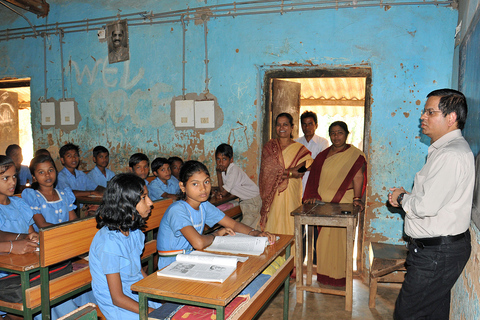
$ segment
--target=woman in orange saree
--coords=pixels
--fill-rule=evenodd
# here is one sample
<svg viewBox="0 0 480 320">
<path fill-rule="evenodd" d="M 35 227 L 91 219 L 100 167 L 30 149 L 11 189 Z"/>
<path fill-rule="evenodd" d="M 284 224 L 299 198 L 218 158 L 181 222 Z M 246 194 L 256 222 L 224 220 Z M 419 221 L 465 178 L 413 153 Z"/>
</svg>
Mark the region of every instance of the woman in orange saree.
<svg viewBox="0 0 480 320">
<path fill-rule="evenodd" d="M 293 119 L 291 115 L 287 113 L 280 113 L 276 119 L 276 132 L 278 138 L 269 140 L 263 148 L 259 181 L 260 194 L 262 199 L 261 219 L 260 224 L 262 231 L 268 231 L 272 233 L 287 234 L 294 235 L 294 220 L 290 213 L 302 204 L 301 200 L 302 190 L 302 179 L 303 173 L 297 171 L 303 166 L 309 167 L 313 161 L 309 151 L 301 144 L 292 140 Z"/>
<path fill-rule="evenodd" d="M 345 144 L 349 132 L 346 123 L 337 120 L 329 126 L 329 133 L 332 145 L 317 156 L 311 167 L 310 175 L 308 180 L 303 198 L 305 203 L 312 203 L 316 200 L 337 203 L 351 203 L 364 209 L 362 199 L 366 185 L 366 161 L 364 153 L 352 145 Z M 336 286 L 345 286 L 346 256 L 346 228 L 338 227 L 321 227 L 316 245 L 317 259 L 317 280 L 321 283 Z"/>
</svg>

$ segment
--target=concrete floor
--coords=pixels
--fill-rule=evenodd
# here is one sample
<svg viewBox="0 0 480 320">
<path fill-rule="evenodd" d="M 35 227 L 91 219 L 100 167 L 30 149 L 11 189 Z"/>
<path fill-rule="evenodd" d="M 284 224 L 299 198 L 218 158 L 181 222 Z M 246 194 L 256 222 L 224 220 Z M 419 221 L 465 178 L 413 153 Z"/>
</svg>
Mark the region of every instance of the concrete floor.
<svg viewBox="0 0 480 320">
<path fill-rule="evenodd" d="M 376 300 L 376 308 L 372 309 L 368 308 L 368 297 L 369 295 L 368 286 L 359 279 L 354 279 L 353 288 L 353 309 L 351 313 L 344 310 L 345 304 L 345 298 L 342 296 L 305 292 L 303 304 L 296 304 L 296 291 L 295 280 L 290 279 L 290 288 L 289 319 L 295 320 L 308 319 L 333 319 L 337 320 L 350 319 L 369 320 L 392 319 L 395 301 L 400 290 L 401 284 L 387 283 L 379 283 Z M 283 297 L 284 291 L 282 288 L 268 306 L 258 318 L 260 320 L 279 320 L 283 319 Z"/>
</svg>

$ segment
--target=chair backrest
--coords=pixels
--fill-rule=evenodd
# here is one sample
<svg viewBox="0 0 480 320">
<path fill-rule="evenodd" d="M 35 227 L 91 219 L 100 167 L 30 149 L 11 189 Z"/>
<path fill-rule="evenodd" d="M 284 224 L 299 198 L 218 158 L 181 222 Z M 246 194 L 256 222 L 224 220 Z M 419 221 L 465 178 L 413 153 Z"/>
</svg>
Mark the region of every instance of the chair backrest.
<svg viewBox="0 0 480 320">
<path fill-rule="evenodd" d="M 153 204 L 153 208 L 147 221 L 146 222 L 146 227 L 144 231 L 145 232 L 147 232 L 154 229 L 159 227 L 160 223 L 161 220 L 168 207 L 173 203 L 173 199 L 161 199 L 163 200 L 155 201 Z"/>
<path fill-rule="evenodd" d="M 39 233 L 40 241 L 40 267 L 46 267 L 73 258 L 88 252 L 93 238 L 97 232 L 95 216 L 82 219 L 71 221 L 41 229 Z"/>
</svg>

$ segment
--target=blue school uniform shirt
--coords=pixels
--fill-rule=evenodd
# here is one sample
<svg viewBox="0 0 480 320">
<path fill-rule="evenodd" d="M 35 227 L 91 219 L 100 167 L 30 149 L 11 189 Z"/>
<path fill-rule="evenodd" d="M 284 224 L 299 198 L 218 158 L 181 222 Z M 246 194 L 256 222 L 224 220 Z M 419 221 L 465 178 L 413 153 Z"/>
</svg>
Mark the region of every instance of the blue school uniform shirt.
<svg viewBox="0 0 480 320">
<path fill-rule="evenodd" d="M 71 190 L 84 191 L 88 191 L 93 190 L 97 187 L 96 183 L 89 179 L 85 173 L 76 169 L 75 170 L 75 176 L 71 173 L 65 167 L 58 173 L 57 182 L 57 188 L 61 189 L 70 188 Z"/>
<path fill-rule="evenodd" d="M 111 180 L 115 175 L 115 173 L 107 168 L 105 168 L 106 172 L 106 176 L 103 175 L 103 174 L 97 166 L 95 166 L 86 176 L 96 184 L 102 186 L 106 188 L 107 186 L 107 182 Z"/>
<path fill-rule="evenodd" d="M 26 185 L 27 179 L 31 185 L 32 181 L 32 177 L 29 169 L 27 166 L 21 165 L 20 170 L 18 173 L 18 177 L 20 185 Z"/>
<path fill-rule="evenodd" d="M 138 294 L 133 292 L 130 288 L 132 284 L 144 278 L 141 271 L 141 261 L 140 257 L 144 247 L 145 236 L 141 230 L 130 231 L 127 237 L 119 231 L 111 231 L 104 225 L 96 234 L 90 247 L 89 260 L 90 271 L 92 278 L 92 289 L 98 305 L 100 309 L 107 319 L 139 319 L 138 313 L 134 313 L 125 309 L 115 306 L 112 301 L 106 277 L 107 274 L 119 273 L 121 278 L 123 293 L 127 296 L 138 302 Z M 159 308 L 162 304 L 149 301 L 149 306 L 155 308 Z"/>
<path fill-rule="evenodd" d="M 48 201 L 39 191 L 28 188 L 22 192 L 22 198 L 30 207 L 34 214 L 42 214 L 46 222 L 56 224 L 67 221 L 69 221 L 69 211 L 75 210 L 77 207 L 74 203 L 76 199 L 71 189 L 70 188 L 60 189 L 56 188 L 55 190 L 59 196 L 59 200 L 53 201 Z M 34 224 L 35 231 L 38 231 L 38 227 Z"/>
<path fill-rule="evenodd" d="M 167 210 L 161 221 L 157 237 L 157 250 L 161 251 L 182 250 L 192 251 L 193 247 L 183 235 L 180 230 L 184 227 L 189 226 L 193 226 L 199 234 L 203 233 L 205 224 L 212 226 L 218 223 L 225 215 L 223 212 L 207 201 L 200 204 L 199 210 L 195 210 L 186 202 L 182 200 L 172 204 Z M 175 257 L 164 257 L 160 256 L 158 263 L 159 270 L 175 261 Z"/>
<path fill-rule="evenodd" d="M 178 194 L 180 191 L 180 189 L 178 181 L 175 177 L 172 176 L 168 181 L 167 179 L 167 184 L 166 184 L 157 177 L 148 185 L 148 190 L 150 199 L 153 201 L 161 199 L 163 199 L 162 196 L 163 193 L 172 194 Z"/>
</svg>

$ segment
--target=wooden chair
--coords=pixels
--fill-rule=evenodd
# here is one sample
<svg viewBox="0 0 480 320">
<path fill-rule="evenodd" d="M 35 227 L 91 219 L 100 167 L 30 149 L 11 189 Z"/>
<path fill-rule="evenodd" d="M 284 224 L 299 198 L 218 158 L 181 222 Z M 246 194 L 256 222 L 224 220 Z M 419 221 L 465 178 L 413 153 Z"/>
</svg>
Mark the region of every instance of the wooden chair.
<svg viewBox="0 0 480 320">
<path fill-rule="evenodd" d="M 60 320 L 97 320 L 98 318 L 97 314 L 96 305 L 93 303 L 88 303 L 71 312 L 57 319 Z"/>
<path fill-rule="evenodd" d="M 167 209 L 174 201 L 170 199 L 164 199 L 166 200 L 155 201 L 149 217 L 146 223 L 146 227 L 144 231 L 146 235 L 146 239 L 145 248 L 141 258 L 143 262 L 148 261 L 148 274 L 151 274 L 153 271 L 154 262 L 154 258 L 157 252 L 156 240 L 154 237 L 154 230 L 158 229 L 161 220 Z"/>
<path fill-rule="evenodd" d="M 403 282 L 405 275 L 405 262 L 408 250 L 404 245 L 396 245 L 383 243 L 371 242 L 369 248 L 370 267 L 369 288 L 369 308 L 375 308 L 375 299 L 377 291 L 377 282 L 395 282 L 399 283 Z"/>
<path fill-rule="evenodd" d="M 77 294 L 85 291 L 91 288 L 91 275 L 88 267 L 83 268 L 50 281 L 48 275 L 49 267 L 56 264 L 79 256 L 89 252 L 90 245 L 97 231 L 95 217 L 90 217 L 85 219 L 71 221 L 66 223 L 52 226 L 44 229 L 40 229 L 39 235 L 40 239 L 40 275 L 41 283 L 40 288 L 36 287 L 32 288 L 26 290 L 27 302 L 27 306 L 36 310 L 41 303 L 42 319 L 50 319 L 50 307 L 51 305 L 68 299 Z"/>
</svg>

